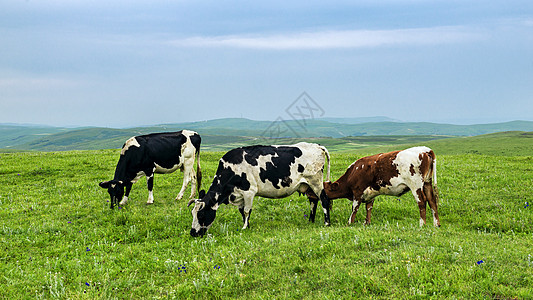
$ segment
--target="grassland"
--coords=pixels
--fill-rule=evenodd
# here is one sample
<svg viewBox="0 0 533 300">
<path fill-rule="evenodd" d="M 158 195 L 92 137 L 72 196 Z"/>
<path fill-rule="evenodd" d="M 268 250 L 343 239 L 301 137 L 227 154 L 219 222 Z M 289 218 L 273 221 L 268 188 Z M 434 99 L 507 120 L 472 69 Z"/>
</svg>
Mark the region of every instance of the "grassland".
<svg viewBox="0 0 533 300">
<path fill-rule="evenodd" d="M 335 200 L 332 212 L 332 226 L 324 227 L 321 215 L 313 225 L 306 220 L 309 204 L 305 198 L 295 195 L 282 200 L 255 199 L 250 230 L 242 231 L 240 214 L 234 207 L 222 206 L 208 237 L 194 239 L 189 236 L 191 216 L 185 200 L 174 201 L 183 176 L 179 173 L 155 176 L 155 205 L 145 206 L 147 195 L 144 179 L 134 185 L 128 206 L 110 211 L 107 192 L 96 185 L 99 181 L 111 179 L 118 156 L 118 150 L 6 153 L 0 154 L 0 293 L 7 299 L 48 298 L 94 299 L 187 298 L 197 299 L 226 298 L 258 299 L 285 298 L 291 299 L 312 298 L 330 299 L 353 298 L 403 299 L 408 298 L 461 299 L 529 299 L 533 297 L 533 200 L 531 138 L 507 134 L 480 137 L 479 141 L 468 139 L 447 139 L 426 142 L 437 151 L 441 228 L 418 227 L 418 210 L 411 195 L 399 197 L 381 197 L 375 202 L 371 226 L 362 226 L 364 215 L 359 213 L 356 224 L 346 226 L 351 204 L 348 200 Z M 355 151 L 332 151 L 332 178 L 338 178 L 350 163 L 364 154 L 387 148 L 381 147 Z M 203 187 L 208 188 L 221 152 L 203 152 L 201 158 L 204 177 Z"/>
</svg>

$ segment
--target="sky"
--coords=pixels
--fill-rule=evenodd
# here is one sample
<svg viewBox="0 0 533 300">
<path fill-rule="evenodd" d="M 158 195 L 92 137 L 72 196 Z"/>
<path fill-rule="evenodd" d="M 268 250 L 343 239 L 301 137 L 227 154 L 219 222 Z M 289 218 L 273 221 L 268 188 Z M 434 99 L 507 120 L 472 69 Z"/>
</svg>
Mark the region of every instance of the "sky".
<svg viewBox="0 0 533 300">
<path fill-rule="evenodd" d="M 463 124 L 495 123 L 516 120 L 533 120 L 533 1 L 410 0 L 356 1 L 216 1 L 118 0 L 114 1 L 0 0 L 0 123 L 25 123 L 58 126 L 102 126 L 115 128 L 241 117 L 256 120 L 291 119 L 286 110 L 305 92 L 320 107 L 323 117 L 341 118 L 383 116 L 403 121 Z"/>
</svg>

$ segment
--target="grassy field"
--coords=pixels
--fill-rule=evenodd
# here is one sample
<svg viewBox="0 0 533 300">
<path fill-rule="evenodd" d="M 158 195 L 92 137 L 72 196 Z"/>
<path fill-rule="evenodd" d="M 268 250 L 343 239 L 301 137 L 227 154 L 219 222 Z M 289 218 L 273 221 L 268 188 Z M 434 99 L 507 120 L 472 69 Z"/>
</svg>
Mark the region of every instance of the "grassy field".
<svg viewBox="0 0 533 300">
<path fill-rule="evenodd" d="M 381 197 L 375 202 L 371 226 L 363 226 L 364 214 L 358 212 L 356 225 L 346 226 L 352 204 L 347 200 L 335 200 L 332 212 L 332 225 L 324 228 L 322 214 L 313 225 L 306 220 L 310 206 L 305 198 L 296 195 L 280 200 L 257 198 L 254 203 L 250 230 L 241 231 L 241 216 L 235 207 L 222 206 L 209 235 L 203 238 L 191 238 L 189 234 L 192 218 L 185 200 L 175 201 L 182 179 L 182 173 L 155 176 L 155 205 L 146 206 L 147 192 L 144 178 L 134 185 L 128 206 L 110 211 L 107 191 L 97 186 L 98 182 L 112 178 L 119 150 L 107 150 L 34 153 L 1 153 L 0 159 L 0 294 L 7 299 L 44 298 L 104 299 L 175 298 L 312 299 L 370 298 L 501 299 L 531 299 L 533 295 L 533 159 L 524 147 L 523 151 L 507 150 L 514 145 L 525 145 L 524 140 L 500 142 L 497 152 L 487 140 L 470 145 L 460 140 L 447 139 L 430 143 L 438 155 L 438 180 L 441 200 L 439 210 L 442 228 L 418 227 L 418 208 L 409 194 L 400 197 Z M 354 160 L 379 149 L 365 149 L 358 152 L 332 152 L 332 177 L 337 179 Z M 201 157 L 205 189 L 210 185 L 221 152 L 202 152 Z"/>
</svg>

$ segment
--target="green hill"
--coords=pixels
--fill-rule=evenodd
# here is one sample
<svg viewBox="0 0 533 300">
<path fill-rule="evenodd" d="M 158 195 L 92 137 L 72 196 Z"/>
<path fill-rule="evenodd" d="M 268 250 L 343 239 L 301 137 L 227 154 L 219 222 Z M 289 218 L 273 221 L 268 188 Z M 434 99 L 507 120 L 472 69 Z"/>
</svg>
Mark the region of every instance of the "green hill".
<svg viewBox="0 0 533 300">
<path fill-rule="evenodd" d="M 436 140 L 427 141 L 422 144 L 429 147 L 439 155 L 448 155 L 471 154 L 508 156 L 533 156 L 533 132 L 513 131 L 481 135 L 472 137 L 458 137 Z M 407 143 L 402 145 L 391 145 L 379 147 L 369 147 L 362 149 L 355 149 L 354 151 L 362 155 L 384 152 L 407 148 L 413 146 L 420 145 L 420 143 Z"/>
<path fill-rule="evenodd" d="M 41 151 L 86 150 L 120 148 L 126 139 L 135 135 L 167 131 L 175 131 L 185 129 L 196 130 L 203 138 L 203 150 L 225 150 L 239 146 L 255 144 L 287 144 L 302 140 L 313 141 L 330 146 L 336 150 L 350 150 L 388 145 L 406 144 L 458 136 L 474 136 L 505 131 L 533 131 L 533 122 L 525 121 L 516 121 L 504 123 L 472 125 L 459 125 L 428 123 L 378 122 L 353 124 L 359 119 L 338 119 L 339 123 L 333 123 L 325 120 L 287 121 L 272 122 L 268 121 L 257 121 L 240 118 L 173 124 L 167 124 L 123 129 L 103 128 L 71 128 L 0 125 L 0 149 L 36 150 Z"/>
</svg>

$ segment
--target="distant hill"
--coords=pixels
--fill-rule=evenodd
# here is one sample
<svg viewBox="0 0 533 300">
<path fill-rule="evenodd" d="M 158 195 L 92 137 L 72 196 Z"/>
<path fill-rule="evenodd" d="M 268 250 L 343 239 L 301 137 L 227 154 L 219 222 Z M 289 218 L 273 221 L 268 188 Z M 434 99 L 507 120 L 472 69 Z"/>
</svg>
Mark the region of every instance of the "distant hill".
<svg viewBox="0 0 533 300">
<path fill-rule="evenodd" d="M 515 131 L 510 131 L 506 132 L 500 132 L 470 137 L 457 137 L 426 141 L 423 144 L 433 149 L 437 155 L 453 155 L 470 154 L 489 155 L 512 156 L 533 156 L 533 132 Z M 420 144 L 417 142 L 413 143 L 406 143 L 400 146 L 397 144 L 375 147 L 371 146 L 366 148 L 358 149 L 353 149 L 353 152 L 362 155 L 391 151 L 418 145 Z M 528 159 L 527 163 L 530 163 Z"/>
<path fill-rule="evenodd" d="M 359 124 L 366 123 L 387 122 L 401 122 L 400 120 L 394 119 L 387 117 L 381 116 L 378 116 L 374 117 L 369 117 L 347 118 L 321 118 L 317 119 L 320 120 L 332 123 L 347 124 Z"/>
<path fill-rule="evenodd" d="M 470 125 L 458 125 L 421 122 L 376 122 L 356 123 L 362 118 L 348 119 L 350 118 L 337 119 L 337 123 L 331 121 L 336 119 L 322 119 L 299 121 L 294 120 L 273 122 L 267 121 L 257 121 L 241 118 L 228 118 L 195 122 L 170 124 L 120 129 L 91 127 L 87 128 L 66 128 L 39 126 L 13 125 L 5 124 L 0 126 L 0 149 L 11 149 L 48 151 L 120 148 L 126 139 L 135 135 L 166 131 L 175 131 L 185 129 L 195 130 L 200 133 L 203 138 L 203 149 L 221 150 L 242 145 L 255 144 L 276 144 L 305 139 L 319 140 L 325 144 L 333 144 L 332 139 L 340 139 L 341 144 L 357 144 L 350 140 L 368 137 L 366 143 L 361 143 L 366 146 L 371 145 L 380 146 L 374 142 L 384 137 L 417 136 L 422 140 L 426 140 L 454 136 L 472 136 L 507 131 L 533 131 L 533 122 L 527 121 L 516 121 L 503 123 Z"/>
</svg>

